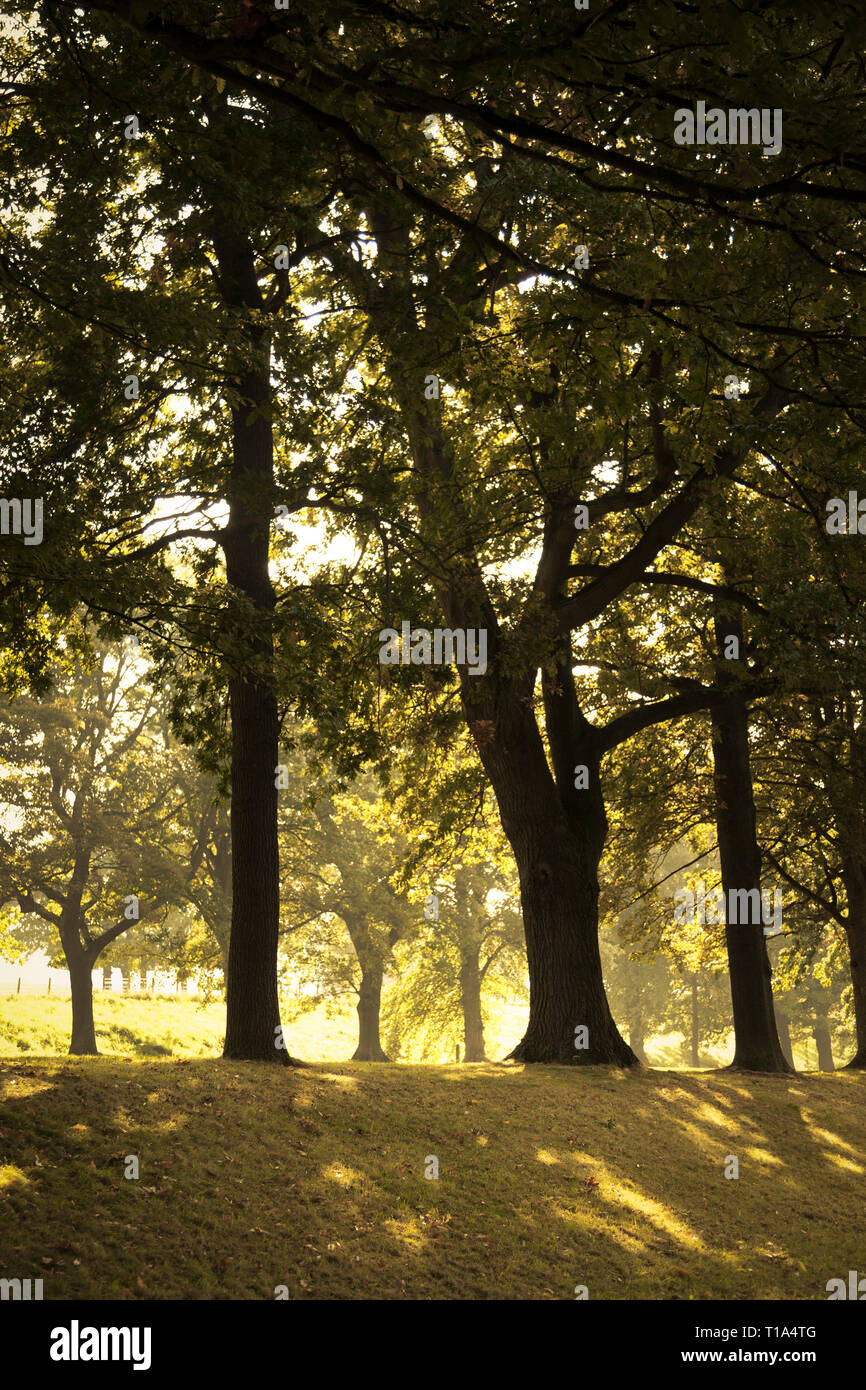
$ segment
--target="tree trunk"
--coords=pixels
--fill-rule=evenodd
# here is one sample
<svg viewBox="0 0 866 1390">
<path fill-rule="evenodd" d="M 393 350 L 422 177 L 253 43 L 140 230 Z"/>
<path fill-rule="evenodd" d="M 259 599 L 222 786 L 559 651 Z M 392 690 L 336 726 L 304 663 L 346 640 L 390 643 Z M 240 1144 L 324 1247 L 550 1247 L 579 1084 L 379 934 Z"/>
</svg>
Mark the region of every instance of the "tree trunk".
<svg viewBox="0 0 866 1390">
<path fill-rule="evenodd" d="M 95 1034 L 92 993 L 92 961 L 82 950 L 69 943 L 63 943 L 70 977 L 72 1012 L 72 1033 L 69 1051 L 71 1055 L 98 1055 Z"/>
<path fill-rule="evenodd" d="M 113 968 L 109 965 L 103 965 L 102 970 L 102 987 L 103 991 L 112 991 L 112 982 Z"/>
<path fill-rule="evenodd" d="M 464 1062 L 482 1062 L 486 1060 L 483 1030 L 483 1019 L 481 1005 L 481 981 L 479 957 L 479 948 L 461 948 L 460 983 L 462 1008 L 464 1024 Z"/>
<path fill-rule="evenodd" d="M 848 1068 L 866 1069 L 866 865 L 858 858 L 847 856 L 843 859 L 842 875 L 847 897 L 847 912 L 844 924 L 848 944 L 856 1034 L 856 1049 L 854 1057 L 846 1064 Z"/>
<path fill-rule="evenodd" d="M 269 333 L 248 323 L 244 333 L 247 356 L 234 381 L 238 399 L 232 406 L 232 465 L 228 489 L 229 519 L 222 535 L 227 581 L 235 601 L 228 622 L 227 658 L 232 672 L 229 681 L 232 749 L 231 762 L 232 922 L 228 958 L 225 1058 L 291 1063 L 282 1041 L 278 995 L 279 865 L 276 774 L 279 728 L 274 676 L 273 612 L 276 598 L 269 576 L 269 541 L 274 492 Z M 227 211 L 212 232 L 223 296 L 229 305 L 253 310 L 262 308 L 252 244 Z"/>
<path fill-rule="evenodd" d="M 484 1044 L 481 998 L 482 975 L 480 957 L 483 932 L 481 927 L 482 915 L 486 910 L 476 899 L 473 891 L 472 874 L 460 862 L 454 869 L 454 890 L 455 920 L 460 961 L 459 979 L 464 1030 L 464 1062 L 481 1062 L 486 1060 Z"/>
<path fill-rule="evenodd" d="M 484 630 L 488 640 L 489 671 L 471 675 L 464 664 L 459 669 L 462 710 L 497 799 L 500 818 L 518 867 L 530 986 L 529 1025 L 510 1058 L 527 1063 L 640 1065 L 612 1019 L 604 987 L 598 937 L 598 869 L 608 824 L 599 782 L 600 752 L 592 740 L 596 734 L 579 710 L 573 674 L 570 635 L 556 637 L 553 679 L 542 679 L 546 729 L 554 770 L 552 775 L 533 707 L 534 688 L 542 661 L 526 651 L 504 652 L 498 623 L 471 540 L 473 526 L 454 485 L 453 457 L 442 427 L 442 405 L 423 406 L 393 345 L 401 340 L 410 359 L 419 339 L 415 328 L 405 329 L 411 301 L 405 218 L 394 219 L 388 207 L 366 209 L 381 253 L 406 269 L 391 279 L 384 299 L 371 297 L 373 323 L 391 350 L 390 378 L 402 408 L 412 452 L 415 502 L 433 553 L 454 547 L 459 559 L 445 566 L 435 583 L 449 628 Z M 566 544 L 554 566 L 564 595 L 571 546 Z M 576 791 L 574 767 L 587 762 L 592 780 L 588 789 Z M 553 636 L 558 627 L 552 609 L 539 605 L 539 617 Z"/>
<path fill-rule="evenodd" d="M 700 1040 L 699 1021 L 698 988 L 697 975 L 693 975 L 691 985 L 691 1038 L 690 1043 L 691 1065 L 696 1068 L 700 1065 L 699 1058 L 699 1046 Z"/>
<path fill-rule="evenodd" d="M 470 704 L 467 715 L 496 795 L 503 828 L 513 850 L 519 874 L 530 986 L 529 1022 L 523 1038 L 510 1057 L 528 1063 L 639 1065 L 637 1059 L 616 1028 L 606 999 L 598 940 L 598 867 L 606 836 L 607 823 L 599 779 L 598 758 L 576 730 L 565 728 L 570 712 L 555 708 L 561 694 L 547 691 L 549 733 L 554 726 L 560 735 L 551 740 L 556 768 L 555 783 L 528 699 L 497 700 L 495 737 L 488 737 L 488 720 L 479 726 L 477 709 Z M 589 766 L 589 788 L 574 790 L 574 765 L 580 763 Z M 577 1028 L 585 1028 L 587 1047 L 576 1047 Z"/>
<path fill-rule="evenodd" d="M 714 706 L 711 717 L 717 828 L 726 915 L 725 935 L 729 965 L 735 1040 L 733 1068 L 767 1072 L 790 1071 L 780 1045 L 775 1024 L 770 967 L 760 911 L 761 859 L 758 842 L 750 762 L 747 705 L 739 695 L 732 693 L 723 705 Z M 714 618 L 715 634 L 719 652 L 718 681 L 722 687 L 734 681 L 729 668 L 737 669 L 738 661 L 724 660 L 725 638 L 735 636 L 742 652 L 743 634 L 739 617 L 724 616 L 723 606 L 716 598 Z M 743 900 L 742 889 L 753 894 Z M 739 914 L 731 909 L 739 901 Z M 757 921 L 754 911 L 757 891 Z M 746 921 L 733 920 L 740 914 Z"/>
<path fill-rule="evenodd" d="M 228 975 L 228 956 L 231 926 L 232 870 L 230 827 L 222 828 L 222 814 L 220 810 L 220 821 L 214 833 L 214 855 L 212 875 L 219 890 L 218 903 L 207 915 L 206 920 L 218 945 L 224 982 Z"/>
<path fill-rule="evenodd" d="M 277 704 L 272 694 L 239 678 L 230 683 L 232 730 L 232 777 L 233 897 L 226 997 L 226 1034 L 224 1052 L 226 1058 L 271 1061 L 289 1058 L 276 1044 L 280 1029 L 277 972 L 279 907 L 279 866 L 277 836 L 277 796 L 274 782 L 278 751 Z"/>
<path fill-rule="evenodd" d="M 128 968 L 121 967 L 122 981 L 122 992 L 125 996 L 130 994 L 130 973 Z"/>
<path fill-rule="evenodd" d="M 793 1052 L 790 1031 L 790 1021 L 788 1015 L 776 1008 L 775 1014 L 779 1039 L 783 1054 L 790 1068 L 794 1070 Z"/>
<path fill-rule="evenodd" d="M 641 1018 L 634 1021 L 630 1021 L 628 1026 L 629 1036 L 629 1045 L 640 1063 L 644 1065 L 649 1065 L 645 1050 L 645 1025 Z"/>
<path fill-rule="evenodd" d="M 813 1037 L 817 1048 L 818 1070 L 823 1072 L 835 1070 L 832 1048 L 832 1042 L 827 1017 L 815 1018 L 813 1029 Z"/>
<path fill-rule="evenodd" d="M 362 964 L 362 974 L 357 1009 L 359 1021 L 359 1035 L 358 1044 L 351 1060 L 375 1062 L 384 1062 L 389 1060 L 381 1046 L 380 1037 L 380 1015 L 383 974 L 383 963 L 379 960 Z"/>
<path fill-rule="evenodd" d="M 598 906 L 597 863 L 585 844 L 576 843 L 558 816 L 542 814 L 537 806 L 535 815 L 512 840 L 519 871 L 530 981 L 530 1016 L 525 1036 L 511 1055 L 516 1061 L 553 1063 L 634 1065 L 638 1061 L 619 1033 L 611 1015 L 604 989 L 598 939 Z M 578 1029 L 586 1027 L 586 1035 L 578 1035 Z"/>
</svg>

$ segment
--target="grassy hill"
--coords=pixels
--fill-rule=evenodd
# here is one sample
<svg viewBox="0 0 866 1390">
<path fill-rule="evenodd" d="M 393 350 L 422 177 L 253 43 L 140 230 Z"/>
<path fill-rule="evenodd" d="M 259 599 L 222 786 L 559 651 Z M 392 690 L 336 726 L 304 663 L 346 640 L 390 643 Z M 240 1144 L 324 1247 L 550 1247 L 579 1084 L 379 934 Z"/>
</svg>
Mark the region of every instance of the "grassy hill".
<svg viewBox="0 0 866 1390">
<path fill-rule="evenodd" d="M 866 1266 L 866 1225 L 862 1199 L 866 1137 L 866 1078 L 842 1073 L 777 1079 L 729 1074 L 496 1066 L 410 1066 L 325 1063 L 291 1071 L 256 1064 L 111 1056 L 97 1059 L 28 1057 L 0 1062 L 0 1275 L 44 1278 L 46 1299 L 273 1298 L 279 1284 L 294 1298 L 572 1299 L 576 1285 L 586 1285 L 591 1299 L 825 1299 L 826 1280 Z M 139 1155 L 140 1179 L 124 1178 L 124 1156 Z M 723 1177 L 728 1154 L 739 1157 L 739 1179 Z M 424 1177 L 431 1154 L 439 1161 L 439 1179 Z"/>
</svg>

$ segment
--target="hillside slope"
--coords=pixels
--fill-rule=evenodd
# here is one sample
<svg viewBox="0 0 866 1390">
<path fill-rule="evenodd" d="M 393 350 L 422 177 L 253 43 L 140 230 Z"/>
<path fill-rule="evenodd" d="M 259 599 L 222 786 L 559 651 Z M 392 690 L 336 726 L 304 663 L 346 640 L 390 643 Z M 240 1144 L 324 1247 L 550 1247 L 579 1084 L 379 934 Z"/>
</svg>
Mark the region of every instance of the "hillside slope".
<svg viewBox="0 0 866 1390">
<path fill-rule="evenodd" d="M 616 1072 L 601 1069 L 327 1064 L 291 1071 L 215 1060 L 26 1059 L 0 1062 L 0 1276 L 44 1277 L 46 1298 L 272 1298 L 282 1284 L 292 1298 L 572 1299 L 583 1284 L 591 1299 L 826 1298 L 826 1280 L 866 1266 L 866 1220 L 862 1200 L 866 1131 L 866 1077 L 841 1073 L 777 1079 L 724 1073 Z M 140 1179 L 124 1178 L 124 1156 L 140 1157 Z M 739 1179 L 723 1176 L 728 1155 L 739 1158 Z M 424 1177 L 432 1155 L 439 1161 L 439 1179 Z"/>
</svg>

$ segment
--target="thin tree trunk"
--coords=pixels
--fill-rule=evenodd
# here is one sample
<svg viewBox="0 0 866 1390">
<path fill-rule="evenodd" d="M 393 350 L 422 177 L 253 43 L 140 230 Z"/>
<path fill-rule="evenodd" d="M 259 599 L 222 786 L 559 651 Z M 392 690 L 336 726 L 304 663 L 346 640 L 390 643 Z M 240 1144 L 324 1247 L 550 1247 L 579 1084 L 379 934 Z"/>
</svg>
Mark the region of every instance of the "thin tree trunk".
<svg viewBox="0 0 866 1390">
<path fill-rule="evenodd" d="M 460 959 L 459 979 L 464 1030 L 464 1062 L 481 1062 L 486 1060 L 484 1042 L 481 1000 L 482 975 L 480 961 L 482 933 L 479 928 L 483 907 L 476 900 L 472 888 L 472 875 L 461 862 L 454 867 L 454 889 L 455 921 Z"/>
<path fill-rule="evenodd" d="M 714 706 L 711 717 L 717 828 L 726 915 L 725 935 L 729 965 L 735 1039 L 733 1068 L 769 1072 L 790 1071 L 780 1045 L 775 1024 L 770 967 L 760 912 L 761 858 L 758 844 L 750 762 L 747 705 L 741 697 L 733 692 L 723 705 Z M 719 653 L 718 680 L 723 687 L 734 679 L 727 667 L 736 669 L 737 662 L 724 660 L 725 638 L 735 636 L 742 652 L 743 634 L 739 617 L 725 616 L 721 602 L 716 598 L 714 618 L 715 634 Z M 738 902 L 745 922 L 733 919 L 732 905 Z M 744 904 L 754 909 L 757 891 L 757 915 L 743 910 Z M 753 896 L 743 899 L 743 890 Z"/>
<path fill-rule="evenodd" d="M 109 965 L 103 965 L 102 970 L 102 987 L 103 991 L 111 991 L 112 987 L 112 980 L 113 968 Z"/>
<path fill-rule="evenodd" d="M 231 929 L 232 867 L 230 828 L 222 829 L 222 817 L 214 837 L 214 860 L 212 874 L 219 891 L 219 902 L 206 919 L 219 948 L 224 983 L 228 975 L 228 955 Z M 228 904 L 227 911 L 222 904 Z"/>
<path fill-rule="evenodd" d="M 831 1035 L 826 1017 L 816 1018 L 812 1031 L 818 1057 L 818 1070 L 823 1072 L 835 1070 L 832 1048 Z"/>
<path fill-rule="evenodd" d="M 461 947 L 460 983 L 462 1008 L 464 1024 L 464 1062 L 481 1062 L 486 1061 L 481 1002 L 481 981 L 479 955 L 479 948 Z"/>
<path fill-rule="evenodd" d="M 788 1015 L 777 1008 L 775 1014 L 779 1039 L 783 1054 L 790 1068 L 794 1069 L 793 1051 L 790 1033 L 790 1021 Z"/>
<path fill-rule="evenodd" d="M 629 1040 L 629 1045 L 640 1063 L 644 1065 L 649 1065 L 645 1050 L 645 1027 L 642 1018 L 628 1024 Z"/>
<path fill-rule="evenodd" d="M 849 958 L 856 1032 L 856 1049 L 854 1057 L 846 1064 L 848 1068 L 861 1069 L 866 1068 L 866 866 L 858 858 L 847 856 L 843 859 L 842 875 L 847 897 L 847 912 L 844 923 L 849 952 Z"/>
<path fill-rule="evenodd" d="M 696 974 L 692 976 L 691 990 L 691 1066 L 696 1067 L 700 1066 L 699 1055 L 700 1032 L 699 1027 L 698 983 Z"/>
<path fill-rule="evenodd" d="M 279 726 L 274 679 L 273 613 L 276 597 L 269 577 L 269 542 L 274 493 L 270 339 L 266 330 L 246 325 L 247 357 L 235 379 L 238 401 L 232 405 L 232 466 L 228 490 L 229 518 L 222 535 L 228 585 L 245 605 L 229 623 L 231 646 L 241 648 L 241 664 L 229 679 L 232 749 L 231 763 L 232 923 L 228 959 L 225 1058 L 291 1063 L 291 1059 L 282 1044 L 277 977 L 279 914 L 279 864 L 276 774 Z M 211 231 L 226 303 L 249 311 L 262 308 L 252 244 L 227 210 Z"/>
<path fill-rule="evenodd" d="M 352 1060 L 376 1062 L 384 1062 L 389 1060 L 381 1045 L 380 1038 L 380 1016 L 383 975 L 383 965 L 381 960 L 367 960 L 366 969 L 362 963 L 362 974 L 357 1009 L 359 1021 L 359 1033 L 358 1044 Z"/>
<path fill-rule="evenodd" d="M 125 995 L 129 995 L 130 991 L 130 973 L 128 968 L 121 968 L 122 980 L 122 993 Z"/>
</svg>

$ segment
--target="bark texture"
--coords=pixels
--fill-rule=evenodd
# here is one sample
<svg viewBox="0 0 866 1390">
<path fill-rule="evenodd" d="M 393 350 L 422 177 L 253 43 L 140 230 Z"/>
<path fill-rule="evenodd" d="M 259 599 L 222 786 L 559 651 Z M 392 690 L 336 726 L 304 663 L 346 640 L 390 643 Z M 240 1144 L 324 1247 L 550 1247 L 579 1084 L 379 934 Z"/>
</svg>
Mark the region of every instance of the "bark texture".
<svg viewBox="0 0 866 1390">
<path fill-rule="evenodd" d="M 231 794 L 232 920 L 227 973 L 225 1058 L 292 1062 L 282 1043 L 277 982 L 279 914 L 279 864 L 276 774 L 278 759 L 279 722 L 274 680 L 274 648 L 272 624 L 276 596 L 269 575 L 270 526 L 274 502 L 274 465 L 269 333 L 247 322 L 243 335 L 243 364 L 233 382 L 231 473 L 227 493 L 230 517 L 222 535 L 227 580 L 235 601 L 229 626 L 231 635 L 229 694 L 231 721 Z M 222 293 L 227 305 L 251 311 L 262 307 L 252 243 L 228 213 L 212 231 Z"/>
<path fill-rule="evenodd" d="M 848 945 L 856 1032 L 856 1049 L 854 1057 L 847 1063 L 847 1068 L 858 1069 L 866 1068 L 866 865 L 858 858 L 848 855 L 843 862 L 842 874 L 847 898 L 847 910 L 844 925 Z"/>
<path fill-rule="evenodd" d="M 767 1072 L 786 1072 L 790 1070 L 779 1042 L 775 1020 L 770 968 L 760 908 L 761 857 L 758 843 L 749 747 L 747 704 L 737 692 L 731 668 L 739 661 L 724 658 L 728 638 L 735 637 L 740 654 L 743 648 L 743 632 L 739 618 L 726 614 L 720 601 L 716 598 L 714 621 L 719 656 L 718 682 L 733 688 L 725 703 L 713 706 L 711 719 L 717 830 L 726 915 L 725 933 L 729 967 L 735 1039 L 733 1068 Z"/>
</svg>

